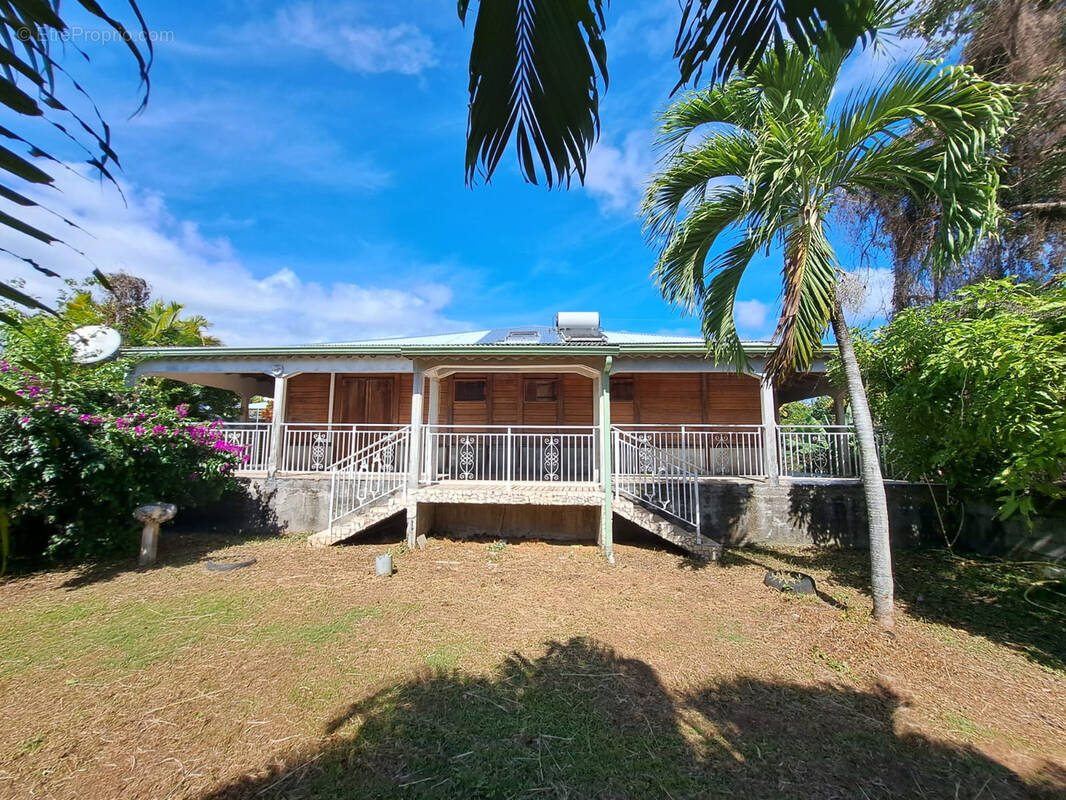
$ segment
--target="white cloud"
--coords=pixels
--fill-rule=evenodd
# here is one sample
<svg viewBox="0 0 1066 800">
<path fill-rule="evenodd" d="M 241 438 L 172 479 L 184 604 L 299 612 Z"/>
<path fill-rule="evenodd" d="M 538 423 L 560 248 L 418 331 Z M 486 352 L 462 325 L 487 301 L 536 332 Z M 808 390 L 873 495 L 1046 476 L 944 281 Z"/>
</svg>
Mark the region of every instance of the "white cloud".
<svg viewBox="0 0 1066 800">
<path fill-rule="evenodd" d="M 226 238 L 206 238 L 193 222 L 173 218 L 160 195 L 124 186 L 127 204 L 108 186 L 66 174 L 58 182 L 61 193 L 49 192 L 43 202 L 92 233 L 66 228 L 60 232 L 71 246 L 84 252 L 92 263 L 67 247 L 35 243 L 4 228 L 0 232 L 0 245 L 55 269 L 65 277 L 78 278 L 88 275 L 94 266 L 107 273 L 122 270 L 147 279 L 156 297 L 185 303 L 188 313 L 202 314 L 215 324 L 212 332 L 229 345 L 259 345 L 350 340 L 461 329 L 466 326 L 449 320 L 444 313 L 453 298 L 450 287 L 437 283 L 406 285 L 402 288 L 374 283 L 336 282 L 325 284 L 310 280 L 291 268 L 263 270 L 245 263 Z M 6 258 L 2 278 L 23 277 L 30 292 L 47 301 L 54 298 L 60 284 Z M 48 230 L 56 230 L 56 219 L 38 212 L 22 216 Z M 361 265 L 355 263 L 349 272 L 357 275 Z"/>
<path fill-rule="evenodd" d="M 737 328 L 743 338 L 765 338 L 769 336 L 768 325 L 768 317 L 773 307 L 756 299 L 737 301 L 734 305 L 734 312 Z"/>
<path fill-rule="evenodd" d="M 283 42 L 320 53 L 341 68 L 360 73 L 398 72 L 402 74 L 416 75 L 436 64 L 432 41 L 416 26 L 404 23 L 386 27 L 359 24 L 352 20 L 353 8 L 344 6 L 323 8 L 315 3 L 305 2 L 282 8 L 275 15 L 276 30 Z"/>
<path fill-rule="evenodd" d="M 589 155 L 585 186 L 586 190 L 596 199 L 604 212 L 636 212 L 645 182 L 654 167 L 654 157 L 651 150 L 649 133 L 645 131 L 632 131 L 626 137 L 619 148 L 602 141 L 595 145 Z"/>
</svg>

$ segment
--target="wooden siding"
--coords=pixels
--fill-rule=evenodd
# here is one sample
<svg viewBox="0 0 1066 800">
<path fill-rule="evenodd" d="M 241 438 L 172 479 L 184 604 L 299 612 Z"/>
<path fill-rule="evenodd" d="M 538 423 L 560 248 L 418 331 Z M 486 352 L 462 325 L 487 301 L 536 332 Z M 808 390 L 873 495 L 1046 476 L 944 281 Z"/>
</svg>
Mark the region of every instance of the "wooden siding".
<svg viewBox="0 0 1066 800">
<path fill-rule="evenodd" d="M 285 409 L 285 422 L 296 423 L 322 423 L 328 420 L 328 407 L 330 375 L 325 373 L 304 373 L 290 378 L 287 385 Z"/>
<path fill-rule="evenodd" d="M 483 373 L 449 377 L 441 381 L 439 424 L 469 425 L 591 425 L 594 419 L 592 379 L 572 373 L 554 374 Z M 612 375 L 612 382 L 633 380 L 633 399 L 629 401 L 612 400 L 611 418 L 614 424 L 761 424 L 758 380 L 752 377 L 722 373 L 638 373 Z M 385 421 L 404 424 L 410 420 L 413 377 L 410 373 L 390 376 L 337 374 L 334 408 L 334 422 L 360 422 L 365 420 L 345 418 L 372 410 Z M 287 422 L 323 423 L 327 421 L 329 374 L 306 374 L 290 378 L 286 414 Z M 453 402 L 455 379 L 486 381 L 484 401 Z M 525 385 L 528 380 L 558 380 L 556 401 L 527 401 Z M 427 381 L 424 420 L 428 422 L 428 385 Z M 387 413 L 382 409 L 386 405 L 392 410 Z"/>
</svg>

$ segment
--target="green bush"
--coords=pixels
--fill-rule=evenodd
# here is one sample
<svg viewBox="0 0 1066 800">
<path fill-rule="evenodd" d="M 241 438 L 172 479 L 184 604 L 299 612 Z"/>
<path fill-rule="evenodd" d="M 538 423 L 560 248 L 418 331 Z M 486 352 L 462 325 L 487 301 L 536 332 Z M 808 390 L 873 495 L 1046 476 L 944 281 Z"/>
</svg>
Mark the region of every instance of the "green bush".
<svg viewBox="0 0 1066 800">
<path fill-rule="evenodd" d="M 942 483 L 965 494 L 996 494 L 1003 518 L 1018 512 L 1028 515 L 1063 497 L 1066 472 L 1066 281 L 1039 287 L 1005 280 L 983 282 L 960 291 L 956 299 L 900 312 L 890 323 L 856 344 L 876 420 L 890 435 L 892 465 L 910 478 Z"/>
<path fill-rule="evenodd" d="M 0 516 L 10 524 L 10 539 L 18 556 L 84 560 L 135 548 L 137 525 L 130 516 L 136 506 L 155 501 L 172 502 L 183 508 L 194 507 L 218 498 L 236 484 L 232 473 L 244 458 L 239 447 L 227 443 L 218 430 L 218 424 L 190 421 L 187 407 L 125 410 L 104 413 L 74 405 L 31 375 L 0 361 L 0 371 L 22 404 L 0 407 Z M 128 406 L 138 398 L 132 394 L 124 404 Z"/>
</svg>

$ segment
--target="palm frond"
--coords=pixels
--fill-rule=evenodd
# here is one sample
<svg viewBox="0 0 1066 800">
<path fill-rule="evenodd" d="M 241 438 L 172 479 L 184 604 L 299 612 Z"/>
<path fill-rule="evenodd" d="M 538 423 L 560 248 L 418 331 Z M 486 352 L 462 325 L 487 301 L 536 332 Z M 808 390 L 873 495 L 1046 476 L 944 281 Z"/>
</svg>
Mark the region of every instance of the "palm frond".
<svg viewBox="0 0 1066 800">
<path fill-rule="evenodd" d="M 788 39 L 802 55 L 808 55 L 815 45 L 833 43 L 845 50 L 851 50 L 857 42 L 871 41 L 879 23 L 883 22 L 888 4 L 880 4 L 873 0 L 692 0 L 688 0 L 683 7 L 681 22 L 675 44 L 675 52 L 681 75 L 675 89 L 700 82 L 705 68 L 710 67 L 710 82 L 720 82 L 736 70 L 742 70 L 761 61 L 769 51 L 786 52 Z"/>
<path fill-rule="evenodd" d="M 791 370 L 808 368 L 828 329 L 833 308 L 837 270 L 836 256 L 825 234 L 824 223 L 812 209 L 800 218 L 793 220 L 785 237 L 783 278 L 784 287 L 782 308 L 774 338 L 777 345 L 767 363 L 767 372 L 776 377 L 785 375 Z"/>
<path fill-rule="evenodd" d="M 55 157 L 34 143 L 37 137 L 16 132 L 20 125 L 37 130 L 47 125 L 86 154 L 86 163 L 95 168 L 103 178 L 118 186 L 108 165 L 119 161 L 111 145 L 110 130 L 88 93 L 53 57 L 49 43 L 68 29 L 61 15 L 59 0 L 0 0 L 0 105 L 8 107 L 12 121 L 0 129 L 0 135 L 25 154 L 0 146 L 0 195 L 22 208 L 38 208 L 50 213 L 67 226 L 78 227 L 75 223 L 37 203 L 23 191 L 25 186 L 52 186 L 55 169 L 71 170 L 66 158 Z M 77 0 L 81 7 L 113 29 L 134 58 L 141 81 L 141 100 L 135 114 L 146 106 L 150 90 L 149 75 L 154 55 L 152 39 L 136 0 L 126 0 L 140 30 L 135 32 L 105 10 L 97 0 Z M 0 214 L 0 224 L 33 241 L 64 245 L 61 237 L 19 217 L 17 212 Z M 0 294 L 23 306 L 51 310 L 48 306 L 7 284 L 0 283 Z M 55 271 L 6 247 L 0 251 L 49 276 L 58 277 Z M 61 93 L 75 96 L 90 109 L 88 114 L 82 114 L 60 97 Z"/>
<path fill-rule="evenodd" d="M 706 294 L 706 276 L 723 267 L 715 261 L 707 268 L 706 261 L 710 249 L 726 231 L 745 225 L 747 196 L 740 187 L 728 187 L 709 200 L 696 207 L 679 223 L 676 231 L 666 240 L 652 275 L 664 298 L 689 313 L 699 310 Z"/>
<path fill-rule="evenodd" d="M 755 141 L 750 135 L 738 132 L 718 134 L 708 138 L 699 148 L 674 154 L 665 160 L 663 170 L 655 175 L 646 190 L 642 205 L 645 235 L 652 244 L 671 236 L 678 214 L 686 208 L 694 208 L 745 177 L 749 172 L 755 152 Z"/>
<path fill-rule="evenodd" d="M 583 183 L 587 166 L 587 155 L 599 134 L 599 109 L 600 83 L 606 91 L 608 81 L 604 32 L 604 0 L 483 0 L 478 6 L 469 65 L 469 107 L 466 156 L 466 181 L 471 185 L 479 177 L 490 179 L 500 162 L 513 134 L 520 172 L 532 184 L 542 180 L 548 185 L 568 184 L 574 175 Z M 458 7 L 460 18 L 465 21 L 469 0 L 461 0 Z"/>
</svg>

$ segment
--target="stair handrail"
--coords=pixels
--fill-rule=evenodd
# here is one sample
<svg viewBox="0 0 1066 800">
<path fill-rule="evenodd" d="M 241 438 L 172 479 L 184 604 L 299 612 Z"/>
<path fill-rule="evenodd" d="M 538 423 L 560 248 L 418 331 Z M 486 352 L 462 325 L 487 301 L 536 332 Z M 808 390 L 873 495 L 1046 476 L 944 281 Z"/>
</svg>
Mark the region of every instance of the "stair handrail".
<svg viewBox="0 0 1066 800">
<path fill-rule="evenodd" d="M 393 494 L 406 486 L 406 448 L 409 444 L 410 425 L 397 430 L 388 432 L 376 441 L 341 459 L 330 466 L 331 476 L 328 532 L 332 533 L 335 522 L 376 501 Z M 394 449 L 393 464 L 400 464 L 400 469 L 378 470 L 365 468 L 381 462 L 379 456 L 390 448 Z"/>
<path fill-rule="evenodd" d="M 641 438 L 641 434 L 623 430 L 616 426 L 612 426 L 615 459 L 612 459 L 616 495 L 624 495 L 643 504 L 649 504 L 658 511 L 693 526 L 695 530 L 697 544 L 702 543 L 699 473 L 698 467 L 654 444 L 647 438 Z M 620 470 L 623 448 L 629 448 L 636 453 L 629 460 L 629 465 L 640 466 L 639 451 L 643 448 L 645 453 L 651 453 L 654 470 L 631 471 L 624 472 Z M 657 484 L 656 494 L 639 493 L 633 488 L 627 487 L 634 477 L 640 477 L 642 486 L 647 478 L 663 477 L 667 482 L 667 491 L 664 499 L 662 484 Z M 680 497 L 671 497 L 670 490 L 676 483 L 688 496 L 688 504 L 676 502 Z"/>
</svg>

